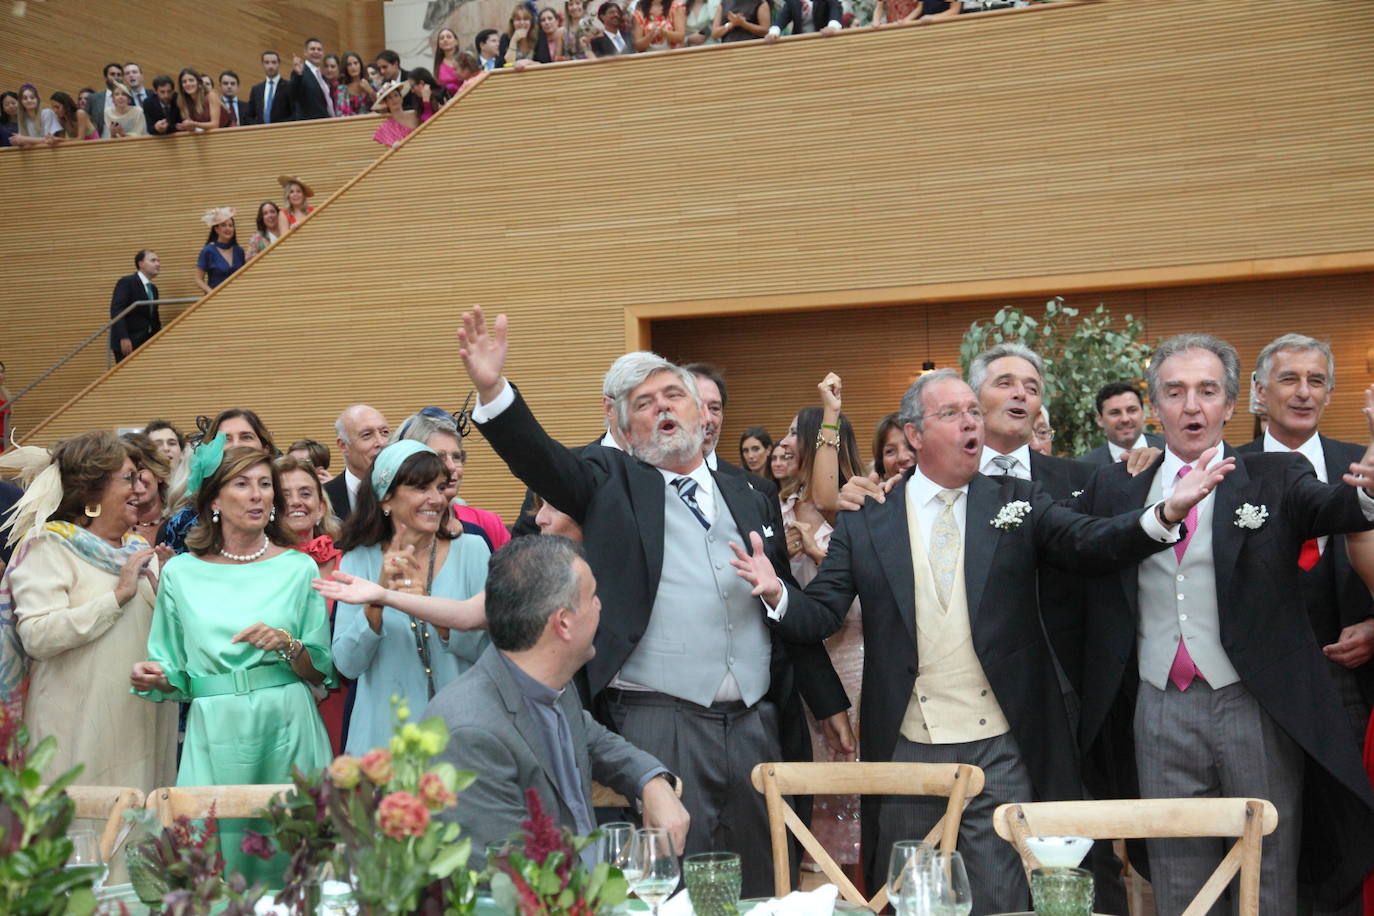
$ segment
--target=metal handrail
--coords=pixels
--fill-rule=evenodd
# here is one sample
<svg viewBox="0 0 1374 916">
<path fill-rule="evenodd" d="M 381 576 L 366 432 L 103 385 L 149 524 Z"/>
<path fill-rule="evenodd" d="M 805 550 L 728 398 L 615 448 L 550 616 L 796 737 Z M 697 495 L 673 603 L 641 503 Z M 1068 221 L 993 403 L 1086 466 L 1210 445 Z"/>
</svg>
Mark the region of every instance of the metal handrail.
<svg viewBox="0 0 1374 916">
<path fill-rule="evenodd" d="M 106 334 L 118 322 L 124 319 L 134 308 L 144 305 L 178 305 L 198 302 L 202 296 L 165 299 L 143 299 L 131 303 L 116 315 L 111 318 L 95 332 L 57 361 L 11 398 L 7 406 L 12 409 L 13 405 L 48 377 L 65 365 L 89 345 Z"/>
</svg>

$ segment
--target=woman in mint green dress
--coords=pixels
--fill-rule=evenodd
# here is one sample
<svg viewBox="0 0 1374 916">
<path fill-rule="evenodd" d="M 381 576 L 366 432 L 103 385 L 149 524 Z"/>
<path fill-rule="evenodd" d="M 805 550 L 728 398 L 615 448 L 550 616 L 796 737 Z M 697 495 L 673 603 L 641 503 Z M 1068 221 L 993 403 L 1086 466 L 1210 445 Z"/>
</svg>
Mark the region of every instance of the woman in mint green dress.
<svg viewBox="0 0 1374 916">
<path fill-rule="evenodd" d="M 330 746 L 309 685 L 334 683 L 329 626 L 324 601 L 309 585 L 318 570 L 312 558 L 288 548 L 283 494 L 276 470 L 265 453 L 241 446 L 224 451 L 223 434 L 200 447 L 193 456 L 190 481 L 199 520 L 186 539 L 189 551 L 163 566 L 148 645 L 148 660 L 134 665 L 131 681 L 136 692 L 152 700 L 191 701 L 177 783 L 181 786 L 288 783 L 294 766 L 308 773 L 330 763 Z M 238 843 L 250 821 L 222 821 L 221 840 L 227 869 L 277 887 L 285 864 L 284 857 L 269 863 L 241 854 Z"/>
</svg>

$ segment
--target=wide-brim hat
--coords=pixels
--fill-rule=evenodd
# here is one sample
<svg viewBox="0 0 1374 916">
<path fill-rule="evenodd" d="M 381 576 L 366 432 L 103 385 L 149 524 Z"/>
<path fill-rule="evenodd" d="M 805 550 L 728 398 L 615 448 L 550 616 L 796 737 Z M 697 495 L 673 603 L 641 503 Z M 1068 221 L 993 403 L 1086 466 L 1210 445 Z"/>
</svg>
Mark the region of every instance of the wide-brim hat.
<svg viewBox="0 0 1374 916">
<path fill-rule="evenodd" d="M 231 207 L 216 207 L 208 210 L 202 215 L 202 220 L 207 226 L 212 228 L 235 217 L 236 213 L 235 209 Z"/>
<path fill-rule="evenodd" d="M 412 80 L 407 80 L 400 82 L 390 82 L 383 87 L 378 94 L 372 106 L 372 111 L 381 112 L 386 110 L 385 99 L 392 94 L 399 93 L 402 99 L 412 91 Z"/>
<path fill-rule="evenodd" d="M 290 184 L 293 183 L 300 185 L 306 198 L 312 198 L 315 194 L 312 187 L 297 177 L 290 175 L 280 175 L 277 179 L 280 186 L 284 189 Z"/>
</svg>

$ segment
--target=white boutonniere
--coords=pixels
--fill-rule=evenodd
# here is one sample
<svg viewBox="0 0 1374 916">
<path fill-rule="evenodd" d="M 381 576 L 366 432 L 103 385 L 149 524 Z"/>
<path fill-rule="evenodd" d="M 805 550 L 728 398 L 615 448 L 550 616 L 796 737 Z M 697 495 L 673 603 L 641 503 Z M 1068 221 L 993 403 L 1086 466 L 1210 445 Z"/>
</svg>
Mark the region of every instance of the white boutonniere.
<svg viewBox="0 0 1374 916">
<path fill-rule="evenodd" d="M 770 538 L 774 536 L 773 529 L 769 526 L 762 526 L 763 537 Z"/>
<path fill-rule="evenodd" d="M 1259 529 L 1264 524 L 1268 517 L 1267 509 L 1264 505 L 1256 506 L 1246 503 L 1236 509 L 1236 520 L 1234 524 L 1238 527 L 1250 529 Z"/>
<path fill-rule="evenodd" d="M 1080 489 L 1071 492 L 1071 498 L 1077 498 L 1083 494 L 1084 490 Z"/>
<path fill-rule="evenodd" d="M 1002 530 L 1009 530 L 1020 526 L 1026 515 L 1030 514 L 1032 507 L 1030 503 L 1022 500 L 1017 500 L 1004 505 L 990 522 L 990 524 Z"/>
</svg>

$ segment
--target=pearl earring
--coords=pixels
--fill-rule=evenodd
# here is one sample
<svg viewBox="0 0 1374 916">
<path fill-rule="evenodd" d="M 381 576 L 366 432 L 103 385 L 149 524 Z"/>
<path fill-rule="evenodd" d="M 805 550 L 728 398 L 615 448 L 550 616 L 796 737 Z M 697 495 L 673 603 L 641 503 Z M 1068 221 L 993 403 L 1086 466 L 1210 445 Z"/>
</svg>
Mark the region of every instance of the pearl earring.
<svg viewBox="0 0 1374 916">
<path fill-rule="evenodd" d="M 212 510 L 212 523 L 218 523 L 220 519 L 220 510 L 216 508 Z"/>
<path fill-rule="evenodd" d="M 389 518 L 391 514 L 391 510 L 387 509 L 383 509 L 384 516 Z"/>
<path fill-rule="evenodd" d="M 269 521 L 275 521 L 276 515 L 275 507 L 273 507 L 270 512 L 269 517 Z"/>
</svg>

